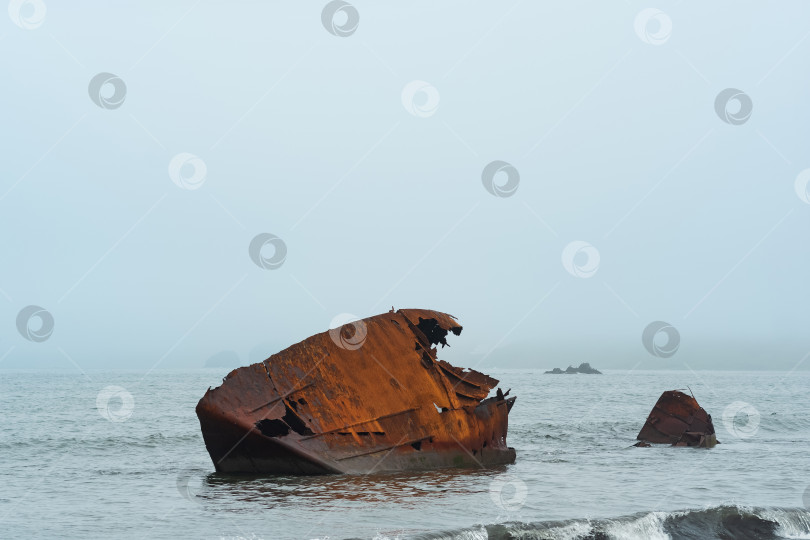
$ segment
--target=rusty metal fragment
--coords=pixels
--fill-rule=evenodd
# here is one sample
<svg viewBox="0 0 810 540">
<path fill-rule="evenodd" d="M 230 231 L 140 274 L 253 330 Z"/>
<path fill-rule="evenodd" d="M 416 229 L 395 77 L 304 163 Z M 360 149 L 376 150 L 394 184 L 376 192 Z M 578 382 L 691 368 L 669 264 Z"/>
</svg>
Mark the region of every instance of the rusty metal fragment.
<svg viewBox="0 0 810 540">
<path fill-rule="evenodd" d="M 650 446 L 650 443 L 657 444 L 670 444 L 674 446 L 704 447 L 709 448 L 714 446 L 718 443 L 711 417 L 698 403 L 694 397 L 677 390 L 671 390 L 663 393 L 653 408 L 637 437 L 640 442 L 635 446 Z"/>
<path fill-rule="evenodd" d="M 229 372 L 221 386 L 208 390 L 196 407 L 205 443 L 217 471 L 288 474 L 361 473 L 426 469 L 453 466 L 484 466 L 514 462 L 515 450 L 506 445 L 508 414 L 515 402 L 499 389 L 494 397 L 487 397 L 499 381 L 474 370 L 463 370 L 437 358 L 437 344 L 446 345 L 447 333 L 460 334 L 462 327 L 451 315 L 429 310 L 394 309 L 390 312 L 350 323 L 337 330 L 316 334 L 258 363 Z"/>
</svg>

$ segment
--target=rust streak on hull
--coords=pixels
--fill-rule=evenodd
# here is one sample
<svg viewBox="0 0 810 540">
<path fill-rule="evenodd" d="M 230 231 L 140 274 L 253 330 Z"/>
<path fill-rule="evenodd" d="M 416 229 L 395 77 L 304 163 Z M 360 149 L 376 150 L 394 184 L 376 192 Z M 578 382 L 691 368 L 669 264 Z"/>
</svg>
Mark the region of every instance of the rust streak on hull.
<svg viewBox="0 0 810 540">
<path fill-rule="evenodd" d="M 274 355 L 263 362 L 236 369 L 226 376 L 221 386 L 208 390 L 196 407 L 205 443 L 217 471 L 283 474 L 365 473 L 465 466 L 471 467 L 513 463 L 516 452 L 506 444 L 508 415 L 516 398 L 507 398 L 499 391 L 495 397 L 487 397 L 499 381 L 473 370 L 463 370 L 437 359 L 437 344 L 446 345 L 447 333 L 460 334 L 462 328 L 452 316 L 431 310 L 403 309 L 356 321 L 335 330 L 317 334 Z"/>
</svg>

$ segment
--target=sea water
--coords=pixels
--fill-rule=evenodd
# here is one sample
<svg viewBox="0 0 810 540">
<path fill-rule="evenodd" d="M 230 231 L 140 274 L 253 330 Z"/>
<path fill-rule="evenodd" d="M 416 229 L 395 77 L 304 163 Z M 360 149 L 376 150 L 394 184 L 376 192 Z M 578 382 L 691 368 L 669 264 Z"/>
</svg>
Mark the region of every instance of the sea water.
<svg viewBox="0 0 810 540">
<path fill-rule="evenodd" d="M 42 371 L 0 371 L 0 538 L 237 538 L 256 539 L 429 538 L 433 539 L 540 538 L 571 539 L 742 538 L 810 538 L 810 417 L 810 374 L 803 372 L 658 371 L 606 371 L 604 375 L 547 375 L 535 370 L 485 370 L 518 398 L 510 414 L 508 444 L 518 451 L 512 466 L 359 476 L 279 477 L 216 474 L 205 448 L 193 407 L 209 386 L 218 386 L 227 369 L 207 369 L 184 371 L 89 371 L 85 373 Z M 661 392 L 672 389 L 690 391 L 712 416 L 720 444 L 714 448 L 633 447 L 635 437 Z"/>
</svg>

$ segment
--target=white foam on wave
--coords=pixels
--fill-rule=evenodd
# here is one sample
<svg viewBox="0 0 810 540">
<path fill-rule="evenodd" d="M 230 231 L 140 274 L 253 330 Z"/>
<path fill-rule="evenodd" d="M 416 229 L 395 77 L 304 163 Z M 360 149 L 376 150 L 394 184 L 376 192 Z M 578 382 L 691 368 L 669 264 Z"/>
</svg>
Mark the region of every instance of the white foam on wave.
<svg viewBox="0 0 810 540">
<path fill-rule="evenodd" d="M 466 530 L 461 533 L 461 535 L 453 537 L 461 540 L 488 540 L 488 535 L 487 531 L 485 527 L 481 526 L 479 530 Z"/>
<path fill-rule="evenodd" d="M 776 522 L 778 526 L 775 532 L 782 537 L 792 539 L 810 539 L 810 513 L 793 510 L 792 511 L 777 509 L 765 509 L 756 513 L 762 518 L 771 520 Z"/>
<path fill-rule="evenodd" d="M 599 519 L 595 530 L 591 521 L 587 519 L 573 521 L 563 525 L 528 531 L 518 524 L 518 528 L 509 527 L 510 533 L 516 537 L 521 537 L 528 532 L 531 538 L 543 538 L 557 540 L 579 540 L 590 535 L 599 530 L 612 540 L 672 540 L 672 536 L 666 532 L 664 525 L 668 519 L 700 512 L 699 510 L 665 512 L 661 511 L 652 512 L 636 517 L 626 517 L 615 519 Z M 736 505 L 734 507 L 743 515 L 754 515 L 777 523 L 776 534 L 783 538 L 810 540 L 810 512 L 797 509 L 781 509 L 777 508 L 759 509 Z M 456 531 L 440 536 L 429 536 L 433 540 L 489 540 L 485 526 L 479 528 Z M 373 540 L 402 540 L 379 534 Z M 723 507 L 707 506 L 703 511 L 720 511 Z"/>
<path fill-rule="evenodd" d="M 605 533 L 611 538 L 617 540 L 671 540 L 671 536 L 665 531 L 663 526 L 666 519 L 672 514 L 664 512 L 651 512 L 641 517 L 627 521 L 611 521 L 604 529 Z"/>
<path fill-rule="evenodd" d="M 488 540 L 488 534 L 486 528 L 483 526 L 477 529 L 469 529 L 457 531 L 440 536 L 430 536 L 431 540 Z M 401 536 L 392 537 L 378 532 L 373 538 L 373 540 L 402 540 Z"/>
<path fill-rule="evenodd" d="M 587 522 L 579 521 L 567 525 L 548 529 L 547 533 L 551 533 L 549 537 L 555 540 L 578 540 L 592 533 L 592 526 Z"/>
</svg>

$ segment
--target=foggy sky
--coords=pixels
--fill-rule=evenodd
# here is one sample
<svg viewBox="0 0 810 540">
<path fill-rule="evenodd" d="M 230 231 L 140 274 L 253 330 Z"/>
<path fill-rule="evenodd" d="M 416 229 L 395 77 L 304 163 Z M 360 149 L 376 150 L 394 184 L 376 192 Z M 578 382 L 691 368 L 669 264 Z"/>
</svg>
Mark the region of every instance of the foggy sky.
<svg viewBox="0 0 810 540">
<path fill-rule="evenodd" d="M 341 313 L 364 317 L 401 307 L 434 308 L 457 316 L 465 329 L 440 356 L 463 366 L 549 368 L 587 361 L 599 368 L 805 369 L 810 337 L 807 332 L 810 206 L 796 179 L 810 164 L 806 146 L 810 135 L 809 4 L 795 1 L 766 5 L 612 2 L 351 2 L 360 20 L 354 32 L 338 12 L 332 34 L 321 18 L 326 2 L 202 2 L 50 2 L 41 21 L 29 5 L 20 19 L 0 18 L 3 117 L 0 132 L 0 236 L 0 367 L 105 368 L 202 367 L 211 356 L 230 350 L 243 363 L 260 359 L 327 327 Z M 669 357 L 654 356 L 642 344 L 642 332 L 655 320 L 676 328 L 680 347 Z M 26 339 L 18 329 L 18 313 L 29 305 L 40 306 L 53 316 L 53 334 L 41 341 Z M 249 255 L 251 240 L 265 232 L 282 239 L 288 253 L 278 268 L 262 268 Z M 111 73 L 126 84 L 122 102 L 101 107 L 89 84 L 100 73 Z M 492 161 L 505 161 L 520 175 L 516 191 L 497 196 L 505 171 L 487 191 L 481 174 Z M 191 188 L 170 175 L 171 160 L 187 152 L 206 166 Z M 740 90 L 752 103 L 751 116 L 734 124 L 737 101 L 718 112 L 715 98 L 728 88 Z M 598 252 L 598 265 L 583 252 L 563 262 L 565 247 L 579 240 Z"/>
</svg>

